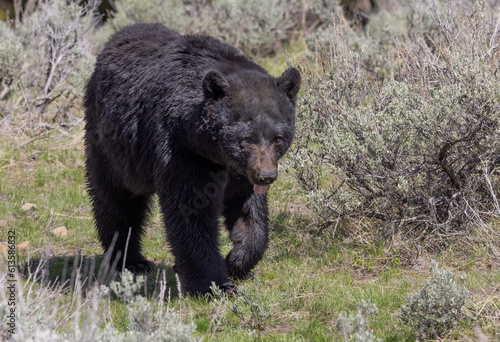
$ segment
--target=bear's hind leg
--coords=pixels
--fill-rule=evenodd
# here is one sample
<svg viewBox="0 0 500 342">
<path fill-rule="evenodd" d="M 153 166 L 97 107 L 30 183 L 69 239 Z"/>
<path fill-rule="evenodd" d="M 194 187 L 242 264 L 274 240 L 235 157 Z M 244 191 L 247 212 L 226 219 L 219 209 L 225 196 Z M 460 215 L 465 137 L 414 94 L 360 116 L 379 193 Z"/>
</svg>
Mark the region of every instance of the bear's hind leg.
<svg viewBox="0 0 500 342">
<path fill-rule="evenodd" d="M 143 224 L 147 215 L 149 204 L 149 198 L 146 196 L 138 196 L 134 197 L 129 193 L 124 190 L 120 191 L 116 191 L 112 194 L 108 194 L 107 198 L 103 199 L 93 196 L 95 220 L 99 237 L 106 253 L 110 253 L 111 257 L 110 262 L 112 265 L 116 261 L 116 268 L 121 271 L 125 255 L 125 267 L 134 273 L 146 273 L 153 269 L 153 264 L 145 259 L 141 252 L 141 242 L 143 231 Z M 102 194 L 102 189 L 98 191 Z"/>
</svg>

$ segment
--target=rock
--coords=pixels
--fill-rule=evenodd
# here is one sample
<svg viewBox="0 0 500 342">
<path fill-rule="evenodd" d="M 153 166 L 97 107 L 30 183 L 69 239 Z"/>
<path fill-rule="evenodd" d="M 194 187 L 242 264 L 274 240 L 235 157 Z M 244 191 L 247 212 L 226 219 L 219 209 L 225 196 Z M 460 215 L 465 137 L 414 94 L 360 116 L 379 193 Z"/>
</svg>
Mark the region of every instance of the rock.
<svg viewBox="0 0 500 342">
<path fill-rule="evenodd" d="M 26 212 L 37 208 L 37 205 L 32 203 L 25 203 L 21 208 L 22 210 Z"/>
<path fill-rule="evenodd" d="M 29 241 L 25 241 L 21 243 L 16 246 L 16 247 L 20 252 L 22 251 L 26 251 L 28 249 L 29 245 Z"/>
<path fill-rule="evenodd" d="M 51 232 L 54 236 L 59 237 L 66 237 L 67 235 L 67 228 L 65 226 L 62 226 L 55 228 L 51 230 Z"/>
</svg>

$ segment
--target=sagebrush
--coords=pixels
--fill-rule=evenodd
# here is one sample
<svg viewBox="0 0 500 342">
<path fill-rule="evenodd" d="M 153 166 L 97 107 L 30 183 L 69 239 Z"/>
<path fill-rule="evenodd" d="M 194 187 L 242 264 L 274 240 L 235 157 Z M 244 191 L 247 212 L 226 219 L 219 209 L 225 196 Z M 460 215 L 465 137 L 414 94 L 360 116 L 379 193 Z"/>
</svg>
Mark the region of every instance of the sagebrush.
<svg viewBox="0 0 500 342">
<path fill-rule="evenodd" d="M 144 277 L 135 277 L 128 271 L 123 272 L 120 281 L 112 282 L 109 287 L 96 283 L 92 286 L 87 286 L 88 281 L 78 268 L 73 287 L 69 288 L 69 282 L 47 281 L 47 260 L 42 260 L 33 271 L 28 268 L 27 275 L 15 272 L 15 300 L 15 308 L 13 329 L 3 319 L 0 328 L 0 338 L 4 341 L 40 342 L 87 341 L 146 341 L 150 342 L 173 341 L 198 341 L 194 335 L 195 327 L 192 322 L 184 323 L 179 315 L 164 302 L 171 296 L 164 279 L 158 282 L 159 289 L 154 300 L 149 300 L 139 293 L 144 281 Z M 126 310 L 122 317 L 114 317 L 111 307 L 111 301 L 115 301 L 114 296 L 126 303 Z M 5 291 L 0 291 L 0 313 L 6 318 L 12 307 Z M 0 276 L 0 286 L 5 289 L 13 284 L 6 271 Z M 127 322 L 127 328 L 124 332 L 117 324 L 123 321 Z"/>
<path fill-rule="evenodd" d="M 406 304 L 400 310 L 398 318 L 401 323 L 410 327 L 417 338 L 425 339 L 442 337 L 453 329 L 464 317 L 463 307 L 469 295 L 465 282 L 465 277 L 461 276 L 458 281 L 453 273 L 439 267 L 434 261 L 429 269 L 433 280 L 425 282 L 421 290 L 414 294 L 406 296 Z"/>
<path fill-rule="evenodd" d="M 336 328 L 338 329 L 343 336 L 345 342 L 351 341 L 356 342 L 379 342 L 382 340 L 375 337 L 367 326 L 370 317 L 378 312 L 378 308 L 368 300 L 369 301 L 362 301 L 357 307 L 356 315 L 348 315 L 345 313 L 341 313 L 337 322 Z"/>
<path fill-rule="evenodd" d="M 99 34 L 103 41 L 113 32 L 126 25 L 141 22 L 158 22 L 183 34 L 199 34 L 213 36 L 242 50 L 247 53 L 258 56 L 265 56 L 280 51 L 284 44 L 323 23 L 331 11 L 336 8 L 337 0 L 320 1 L 316 0 L 295 1 L 273 0 L 254 0 L 239 2 L 231 0 L 201 1 L 196 2 L 168 0 L 169 1 L 151 0 L 140 2 L 132 0 L 116 1 L 113 18 L 109 20 Z"/>
<path fill-rule="evenodd" d="M 429 37 L 406 38 L 398 44 L 399 66 L 394 68 L 394 77 L 374 77 L 364 69 L 361 53 L 351 52 L 341 26 L 332 32 L 329 47 L 317 52 L 314 65 L 303 62 L 302 67 L 310 85 L 298 106 L 298 129 L 295 149 L 291 156 L 291 168 L 308 196 L 308 202 L 322 223 L 327 225 L 346 218 L 366 217 L 380 222 L 386 236 L 402 231 L 414 237 L 433 236 L 438 240 L 428 239 L 431 246 L 447 245 L 447 237 L 465 230 L 471 222 L 466 214 L 467 204 L 483 212 L 492 208 L 490 188 L 483 177 L 484 165 L 495 189 L 499 188 L 500 148 L 500 84 L 497 80 L 500 64 L 498 56 L 499 31 L 498 14 L 488 13 L 478 5 L 472 13 L 455 12 L 449 8 L 444 13 L 436 13 L 434 19 L 445 38 L 440 44 Z"/>
<path fill-rule="evenodd" d="M 90 33 L 96 28 L 98 1 L 89 1 L 81 7 L 78 1 L 53 0 L 55 1 L 40 1 L 36 11 L 28 13 L 14 26 L 7 26 L 3 23 L 0 31 L 3 42 L 0 47 L 1 89 L 0 97 L 2 108 L 0 115 L 0 128 L 13 130 L 18 129 L 33 131 L 61 126 L 71 125 L 81 117 L 80 100 L 83 93 L 83 88 L 93 66 L 94 58 Z"/>
</svg>

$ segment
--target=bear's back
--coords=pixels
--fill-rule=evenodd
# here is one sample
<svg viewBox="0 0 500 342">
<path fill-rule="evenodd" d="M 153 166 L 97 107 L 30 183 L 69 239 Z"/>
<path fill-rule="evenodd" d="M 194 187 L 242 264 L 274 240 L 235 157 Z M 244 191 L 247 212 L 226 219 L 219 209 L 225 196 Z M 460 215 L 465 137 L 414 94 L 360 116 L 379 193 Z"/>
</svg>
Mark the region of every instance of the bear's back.
<svg viewBox="0 0 500 342">
<path fill-rule="evenodd" d="M 239 50 L 212 37 L 195 35 L 182 35 L 160 24 L 135 24 L 121 29 L 113 35 L 97 58 L 96 69 L 101 85 L 108 83 L 113 87 L 120 85 L 129 89 L 153 83 L 158 84 L 166 81 L 177 84 L 181 88 L 190 88 L 198 93 L 201 91 L 200 82 L 205 73 L 210 70 L 216 70 L 225 76 L 243 70 L 251 70 L 268 76 L 267 71 L 252 61 Z"/>
</svg>

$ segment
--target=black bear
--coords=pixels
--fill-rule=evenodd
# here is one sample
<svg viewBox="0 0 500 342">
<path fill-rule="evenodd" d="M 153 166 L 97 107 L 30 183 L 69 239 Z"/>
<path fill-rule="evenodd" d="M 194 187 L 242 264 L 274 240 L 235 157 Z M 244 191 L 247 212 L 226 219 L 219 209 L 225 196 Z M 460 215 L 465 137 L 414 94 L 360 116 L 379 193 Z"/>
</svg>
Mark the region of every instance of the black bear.
<svg viewBox="0 0 500 342">
<path fill-rule="evenodd" d="M 212 281 L 227 291 L 235 290 L 229 278 L 244 278 L 260 259 L 268 245 L 268 212 L 266 192 L 278 175 L 278 159 L 284 155 L 292 141 L 295 129 L 295 104 L 300 85 L 300 73 L 291 67 L 278 78 L 274 78 L 238 50 L 211 37 L 182 35 L 159 24 L 136 24 L 122 29 L 113 35 L 97 58 L 95 69 L 87 85 L 85 95 L 85 147 L 88 189 L 91 198 L 97 231 L 102 245 L 119 267 L 124 266 L 135 273 L 151 271 L 152 265 L 141 253 L 143 226 L 153 193 L 157 193 L 169 243 L 175 259 L 175 270 L 179 275 L 184 290 L 191 294 L 208 292 Z M 224 260 L 218 244 L 219 231 L 218 219 L 222 214 L 235 246 Z"/>
</svg>

